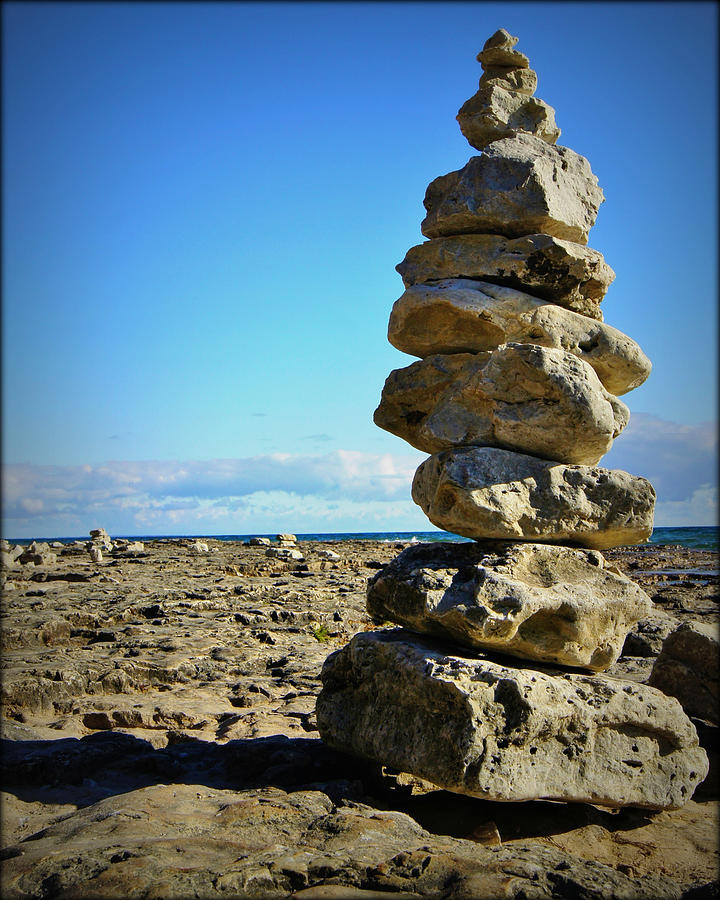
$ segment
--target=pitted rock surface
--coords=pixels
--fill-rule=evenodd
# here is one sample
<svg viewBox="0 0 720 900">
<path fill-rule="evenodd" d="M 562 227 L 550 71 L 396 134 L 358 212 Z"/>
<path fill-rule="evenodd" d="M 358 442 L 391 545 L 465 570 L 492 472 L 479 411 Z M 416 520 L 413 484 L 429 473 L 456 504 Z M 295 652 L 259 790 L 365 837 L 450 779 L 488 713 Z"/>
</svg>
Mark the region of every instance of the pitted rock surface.
<svg viewBox="0 0 720 900">
<path fill-rule="evenodd" d="M 455 641 L 461 646 L 497 651 L 526 659 L 602 671 L 614 663 L 620 655 L 628 630 L 642 618 L 650 614 L 652 606 L 649 596 L 597 552 L 543 544 L 445 543 L 440 541 L 407 548 L 368 582 L 367 609 L 376 622 L 392 621 L 410 630 Z"/>
<path fill-rule="evenodd" d="M 411 286 L 393 305 L 388 326 L 388 340 L 399 350 L 422 358 L 435 353 L 474 352 L 491 349 L 507 342 L 531 343 L 572 353 L 592 367 L 607 390 L 615 395 L 622 395 L 643 383 L 651 372 L 651 363 L 637 343 L 613 327 L 509 287 L 468 279 L 449 279 L 431 283 Z"/>
<path fill-rule="evenodd" d="M 549 144 L 533 135 L 518 133 L 512 137 L 495 141 L 479 156 L 472 157 L 462 169 L 436 178 L 428 187 L 424 201 L 427 214 L 421 226 L 422 233 L 428 238 L 467 233 L 489 233 L 513 237 L 542 233 L 585 245 L 604 196 L 587 160 L 568 148 Z"/>
<path fill-rule="evenodd" d="M 525 291 L 538 298 L 547 300 L 586 316 L 602 321 L 601 302 L 616 275 L 599 252 L 579 244 L 542 234 L 530 235 L 512 239 L 493 234 L 468 234 L 436 238 L 411 248 L 396 269 L 401 275 L 406 288 L 415 284 L 452 279 L 472 279 L 506 286 Z"/>
<path fill-rule="evenodd" d="M 598 467 L 572 466 L 496 448 L 472 447 L 445 451 L 430 457 L 416 470 L 412 490 L 413 499 L 438 528 L 475 539 L 523 540 L 584 546 L 600 549 L 646 541 L 652 532 L 655 492 L 648 480 L 620 471 Z"/>
<path fill-rule="evenodd" d="M 594 464 L 609 450 L 615 437 L 622 432 L 629 418 L 629 411 L 624 403 L 604 389 L 591 367 L 571 353 L 530 344 L 508 343 L 489 353 L 434 355 L 388 375 L 374 419 L 375 424 L 401 437 L 418 449 L 431 453 L 457 447 L 478 445 L 504 448 L 569 463 Z"/>
<path fill-rule="evenodd" d="M 200 898 L 216 896 L 215 880 L 227 890 L 237 869 L 252 877 L 261 896 L 276 883 L 280 897 L 304 890 L 390 890 L 436 898 L 439 879 L 452 877 L 448 897 L 493 896 L 506 890 L 565 900 L 569 892 L 603 900 L 608 896 L 680 898 L 687 890 L 705 890 L 717 877 L 717 779 L 707 778 L 684 808 L 648 816 L 628 806 L 615 815 L 585 804 L 505 803 L 463 796 L 330 749 L 318 738 L 314 711 L 321 667 L 329 651 L 342 648 L 357 631 L 375 628 L 365 609 L 367 581 L 410 544 L 375 541 L 298 542 L 306 563 L 265 558 L 264 547 L 204 538 L 211 552 L 192 554 L 188 540 L 147 540 L 142 556 L 127 556 L 118 549 L 93 566 L 82 541 L 51 548 L 58 558 L 52 566 L 21 564 L 2 573 L 2 794 L 3 897 L 21 876 L 31 896 L 40 896 L 40 885 L 66 885 L 68 894 L 126 897 L 156 881 L 166 897 L 182 897 L 192 889 Z M 606 550 L 604 557 L 630 575 L 674 622 L 718 619 L 716 554 L 651 545 Z M 241 803 L 267 810 L 268 845 L 295 843 L 298 792 L 321 792 L 337 810 L 363 809 L 349 829 L 333 832 L 334 857 L 322 843 L 311 845 L 312 861 L 306 877 L 303 860 L 283 861 L 284 877 L 263 850 L 232 854 L 239 843 L 249 846 L 254 834 L 241 818 L 233 828 L 217 813 L 223 804 Z M 640 683 L 648 678 L 655 656 L 650 643 L 641 656 L 626 652 L 607 672 Z M 408 846 L 408 829 L 379 838 L 380 817 L 389 811 L 408 814 L 418 825 L 422 857 Z M 364 867 L 363 845 L 386 840 L 383 860 L 373 872 Z M 488 869 L 493 860 L 502 860 L 497 882 L 466 880 Z M 272 785 L 289 794 L 277 803 L 267 791 Z M 703 729 L 706 751 L 713 750 L 713 732 Z M 197 833 L 197 867 L 188 859 Z M 3 552 L 19 557 L 18 545 L 7 544 Z M 341 821 L 330 812 L 325 820 L 329 828 Z M 164 829 L 168 843 L 161 845 L 157 830 Z M 459 839 L 445 850 L 447 836 Z"/>
<path fill-rule="evenodd" d="M 322 671 L 323 689 L 317 701 L 317 724 L 324 742 L 339 750 L 358 754 L 420 777 L 449 790 L 494 800 L 513 801 L 541 799 L 660 809 L 681 807 L 708 772 L 707 755 L 698 742 L 696 730 L 675 700 L 650 687 L 597 675 L 580 675 L 540 666 L 508 665 L 478 651 L 458 651 L 454 645 L 397 629 L 356 635 L 346 647 L 328 657 Z"/>
</svg>

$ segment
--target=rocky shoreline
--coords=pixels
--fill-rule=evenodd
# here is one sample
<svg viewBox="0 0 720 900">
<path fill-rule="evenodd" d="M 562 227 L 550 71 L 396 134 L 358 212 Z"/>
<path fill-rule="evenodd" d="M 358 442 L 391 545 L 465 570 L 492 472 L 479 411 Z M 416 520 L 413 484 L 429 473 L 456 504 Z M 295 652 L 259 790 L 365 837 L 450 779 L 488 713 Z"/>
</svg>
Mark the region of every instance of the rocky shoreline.
<svg viewBox="0 0 720 900">
<path fill-rule="evenodd" d="M 2 607 L 3 897 L 369 897 L 393 891 L 407 897 L 717 897 L 718 790 L 715 710 L 691 717 L 711 764 L 708 776 L 682 808 L 657 812 L 634 808 L 614 810 L 583 803 L 495 802 L 444 791 L 421 779 L 329 748 L 319 739 L 315 711 L 323 662 L 358 632 L 387 631 L 388 623 L 376 624 L 366 610 L 366 587 L 410 544 L 373 541 L 293 542 L 285 536 L 270 547 L 223 541 L 158 540 L 132 545 L 111 541 L 98 561 L 82 544 L 34 548 L 36 560 L 21 562 L 6 550 Z M 604 550 L 603 555 L 651 597 L 654 608 L 631 629 L 619 658 L 604 676 L 645 685 L 666 639 L 681 625 L 718 624 L 716 553 L 648 544 Z"/>
</svg>

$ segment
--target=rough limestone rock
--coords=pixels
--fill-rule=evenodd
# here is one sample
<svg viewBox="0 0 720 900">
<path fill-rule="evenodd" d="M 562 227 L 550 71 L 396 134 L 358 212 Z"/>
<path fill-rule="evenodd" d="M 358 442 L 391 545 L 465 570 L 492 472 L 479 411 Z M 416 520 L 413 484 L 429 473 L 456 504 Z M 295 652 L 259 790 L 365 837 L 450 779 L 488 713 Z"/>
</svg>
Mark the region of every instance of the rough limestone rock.
<svg viewBox="0 0 720 900">
<path fill-rule="evenodd" d="M 301 551 L 292 547 L 269 547 L 265 552 L 265 556 L 285 560 L 305 561 L 305 558 Z"/>
<path fill-rule="evenodd" d="M 434 542 L 408 547 L 368 582 L 367 609 L 377 622 L 392 621 L 411 630 L 455 640 L 461 646 L 493 650 L 526 659 L 602 671 L 618 659 L 628 630 L 652 609 L 649 596 L 596 551 L 540 544 Z"/>
<path fill-rule="evenodd" d="M 655 491 L 648 480 L 620 470 L 562 464 L 501 449 L 477 447 L 452 450 L 431 456 L 416 471 L 412 488 L 413 499 L 437 527 L 470 538 L 572 544 L 598 549 L 645 542 L 652 532 Z"/>
<path fill-rule="evenodd" d="M 361 755 L 422 778 L 451 791 L 499 801 L 553 800 L 590 803 L 613 807 L 635 806 L 651 809 L 674 809 L 686 802 L 708 771 L 707 755 L 698 743 L 697 733 L 677 701 L 648 686 L 601 676 L 563 673 L 556 669 L 505 666 L 476 652 L 457 653 L 451 646 L 400 630 L 359 633 L 350 643 L 327 658 L 322 673 L 323 688 L 315 711 L 320 735 L 331 747 Z"/>
<path fill-rule="evenodd" d="M 634 341 L 613 327 L 512 288 L 468 279 L 449 279 L 431 284 L 420 284 L 410 287 L 394 304 L 388 325 L 388 340 L 399 350 L 422 358 L 434 353 L 456 353 L 488 350 L 510 341 L 558 348 L 574 354 L 592 366 L 606 389 L 616 395 L 626 393 L 644 382 L 651 371 L 651 362 Z"/>
<path fill-rule="evenodd" d="M 586 316 L 603 321 L 600 304 L 616 274 L 605 262 L 602 254 L 583 245 L 541 234 L 529 235 L 512 239 L 500 235 L 482 234 L 468 234 L 433 239 L 411 248 L 396 269 L 400 274 L 406 287 L 423 282 L 460 278 L 474 279 L 532 292 L 534 296 L 551 301 Z"/>
<path fill-rule="evenodd" d="M 567 463 L 594 465 L 609 450 L 615 437 L 623 430 L 629 419 L 629 411 L 623 403 L 604 389 L 592 368 L 573 354 L 532 344 L 509 343 L 487 353 L 435 355 L 390 373 L 384 385 L 380 404 L 374 415 L 375 424 L 399 436 L 418 449 L 431 453 L 466 445 L 479 445 L 501 447 Z"/>
<path fill-rule="evenodd" d="M 476 57 L 481 64 L 484 70 L 488 67 L 497 66 L 510 67 L 523 69 L 529 67 L 529 60 L 527 56 L 514 49 L 519 39 L 515 36 L 510 35 L 506 29 L 502 28 L 496 31 L 485 43 L 482 50 Z"/>
<path fill-rule="evenodd" d="M 720 699 L 719 680 L 720 658 L 720 634 L 717 623 L 690 622 L 682 624 L 667 637 L 654 664 L 648 683 L 668 695 L 677 698 L 687 714 L 716 724 L 720 723 Z"/>
<path fill-rule="evenodd" d="M 217 769 L 211 774 L 179 771 L 174 759 L 170 784 L 152 782 L 134 791 L 112 793 L 78 809 L 69 809 L 28 840 L 3 849 L 3 897 L 21 900 L 56 897 L 77 900 L 108 898 L 159 898 L 213 900 L 251 898 L 262 900 L 411 900 L 519 897 L 559 900 L 575 897 L 585 900 L 681 900 L 677 881 L 652 871 L 635 878 L 611 865 L 526 839 L 495 847 L 428 831 L 406 813 L 337 798 L 313 787 L 287 791 L 273 785 L 298 756 L 313 759 L 321 753 L 262 743 L 255 755 L 276 759 L 270 785 L 237 789 L 237 776 L 246 769 L 248 753 L 235 759 L 235 773 L 219 782 L 233 787 L 207 787 L 218 782 Z M 189 755 L 196 743 L 209 748 L 204 754 L 216 760 L 213 743 L 187 741 L 179 760 Z M 145 768 L 158 772 L 158 759 L 144 759 Z M 317 758 L 317 775 L 328 771 Z"/>
<path fill-rule="evenodd" d="M 553 145 L 562 133 L 555 123 L 554 109 L 542 100 L 496 84 L 482 84 L 477 93 L 463 104 L 456 117 L 462 133 L 474 148 L 481 150 L 495 140 L 513 136 L 519 132 L 529 133 Z"/>
<path fill-rule="evenodd" d="M 584 245 L 604 197 L 587 160 L 568 148 L 550 145 L 534 135 L 520 133 L 512 137 L 494 141 L 480 156 L 472 157 L 463 169 L 436 178 L 428 187 L 424 202 L 428 214 L 422 224 L 422 233 L 428 238 L 467 233 L 488 233 L 516 237 L 529 234 L 543 233 Z"/>
<path fill-rule="evenodd" d="M 519 68 L 512 66 L 489 66 L 484 66 L 484 70 L 479 82 L 479 87 L 496 86 L 530 96 L 536 91 L 538 80 L 537 73 L 529 68 Z"/>
</svg>

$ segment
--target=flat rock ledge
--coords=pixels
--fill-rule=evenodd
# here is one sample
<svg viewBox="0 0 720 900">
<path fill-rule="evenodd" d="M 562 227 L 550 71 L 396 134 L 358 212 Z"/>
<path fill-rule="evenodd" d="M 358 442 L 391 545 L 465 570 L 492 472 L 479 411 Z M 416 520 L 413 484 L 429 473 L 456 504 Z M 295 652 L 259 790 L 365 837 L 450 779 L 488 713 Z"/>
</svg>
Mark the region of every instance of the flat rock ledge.
<svg viewBox="0 0 720 900">
<path fill-rule="evenodd" d="M 417 470 L 412 484 L 412 496 L 434 525 L 444 530 L 477 540 L 490 539 L 578 545 L 600 550 L 622 545 L 645 543 L 652 533 L 655 492 L 649 481 L 620 470 L 562 464 L 507 450 L 484 447 L 470 447 L 445 451 L 429 457 Z"/>
<path fill-rule="evenodd" d="M 492 650 L 531 660 L 601 671 L 613 664 L 619 657 L 627 634 L 635 623 L 651 613 L 652 605 L 647 594 L 595 551 L 540 544 L 434 542 L 408 547 L 368 582 L 367 610 L 377 623 L 391 621 L 416 632 L 439 636 L 465 647 Z"/>
<path fill-rule="evenodd" d="M 487 353 L 435 355 L 390 373 L 384 385 L 380 403 L 374 415 L 374 424 L 399 436 L 418 449 L 432 453 L 466 445 L 500 447 L 566 463 L 595 465 L 608 450 L 629 421 L 629 410 L 623 402 L 605 390 L 591 367 L 569 352 L 529 344 L 509 343 Z"/>
<path fill-rule="evenodd" d="M 585 245 L 604 196 L 587 160 L 568 148 L 549 144 L 534 135 L 520 133 L 512 137 L 495 141 L 479 156 L 472 157 L 462 169 L 438 177 L 428 185 L 424 202 L 427 214 L 421 225 L 422 233 L 428 238 L 467 233 L 490 233 L 513 237 L 541 233 Z"/>
<path fill-rule="evenodd" d="M 406 287 L 419 283 L 456 278 L 476 279 L 532 292 L 536 297 L 548 300 L 581 314 L 602 321 L 603 317 L 600 304 L 616 275 L 600 252 L 573 242 L 560 240 L 549 235 L 535 234 L 512 239 L 490 234 L 468 234 L 437 238 L 412 247 L 396 268 Z"/>
<path fill-rule="evenodd" d="M 388 327 L 388 340 L 396 349 L 422 358 L 435 353 L 477 352 L 492 349 L 506 342 L 531 343 L 572 353 L 592 367 L 607 391 L 619 396 L 641 385 L 650 375 L 652 364 L 637 343 L 614 327 L 509 287 L 468 279 L 448 279 L 439 282 L 412 286 L 393 304 Z"/>
<path fill-rule="evenodd" d="M 648 686 L 602 676 L 574 674 L 546 668 L 510 667 L 471 651 L 460 654 L 454 647 L 398 629 L 357 634 L 347 646 L 328 657 L 322 671 L 323 688 L 315 707 L 320 735 L 331 747 L 372 759 L 458 793 L 500 801 L 554 800 L 616 807 L 633 806 L 656 810 L 680 808 L 708 773 L 707 753 L 699 746 L 696 730 L 677 701 Z"/>
<path fill-rule="evenodd" d="M 261 900 L 376 900 L 395 897 L 412 900 L 518 897 L 564 900 L 569 896 L 592 900 L 682 900 L 678 883 L 660 874 L 648 874 L 638 880 L 610 865 L 571 855 L 557 848 L 517 840 L 512 846 L 486 847 L 474 841 L 429 833 L 408 815 L 394 810 L 379 810 L 357 801 L 335 803 L 318 789 L 283 790 L 279 788 L 226 789 L 190 782 L 155 785 L 98 801 L 5 851 L 3 866 L 4 897 L 25 900 L 53 897 L 92 900 L 135 897 L 210 900 L 225 898 L 257 898 Z"/>
</svg>

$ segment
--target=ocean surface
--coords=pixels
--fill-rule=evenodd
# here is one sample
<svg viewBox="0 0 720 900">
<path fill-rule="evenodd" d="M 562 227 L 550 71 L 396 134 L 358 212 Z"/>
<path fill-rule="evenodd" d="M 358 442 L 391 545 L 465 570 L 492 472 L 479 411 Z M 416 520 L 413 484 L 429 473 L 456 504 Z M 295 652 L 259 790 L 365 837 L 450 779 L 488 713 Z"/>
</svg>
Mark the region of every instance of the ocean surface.
<svg viewBox="0 0 720 900">
<path fill-rule="evenodd" d="M 470 539 L 442 531 L 411 531 L 405 532 L 318 533 L 296 534 L 297 540 L 330 542 L 348 540 L 369 540 L 393 542 L 404 542 L 453 541 L 464 542 Z M 718 551 L 720 544 L 719 538 L 720 530 L 717 526 L 704 526 L 702 527 L 659 527 L 654 529 L 649 543 L 677 545 L 692 549 Z M 201 539 L 211 539 L 227 541 L 246 541 L 253 537 L 262 537 L 275 538 L 275 533 L 264 534 L 172 535 L 122 535 L 113 533 L 110 537 L 147 541 L 154 540 Z M 59 541 L 67 543 L 77 540 L 89 540 L 87 535 L 68 537 L 34 538 L 40 541 Z M 10 539 L 10 543 L 29 544 L 34 539 Z"/>
</svg>

